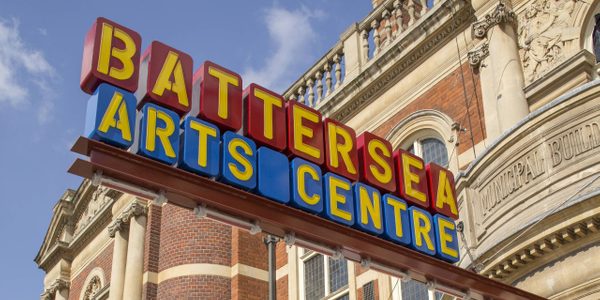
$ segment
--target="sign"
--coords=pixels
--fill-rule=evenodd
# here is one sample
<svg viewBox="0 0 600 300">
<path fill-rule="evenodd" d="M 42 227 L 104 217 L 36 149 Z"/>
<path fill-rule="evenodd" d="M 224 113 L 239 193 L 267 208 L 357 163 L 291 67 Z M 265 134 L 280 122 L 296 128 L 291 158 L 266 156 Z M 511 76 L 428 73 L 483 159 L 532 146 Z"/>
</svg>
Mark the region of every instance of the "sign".
<svg viewBox="0 0 600 300">
<path fill-rule="evenodd" d="M 324 118 L 315 109 L 293 101 L 285 101 L 281 95 L 253 83 L 243 90 L 243 79 L 236 73 L 212 62 L 204 62 L 192 77 L 192 58 L 184 52 L 156 41 L 141 55 L 141 38 L 132 30 L 103 18 L 98 18 L 86 36 L 81 79 L 82 90 L 92 95 L 88 103 L 85 136 L 191 173 L 210 178 L 300 210 L 452 263 L 459 261 L 458 239 L 455 222 L 458 214 L 453 176 L 449 170 L 431 163 L 426 165 L 421 158 L 403 150 L 392 151 L 389 141 L 367 132 L 357 137 L 353 129 L 330 118 Z"/>
</svg>

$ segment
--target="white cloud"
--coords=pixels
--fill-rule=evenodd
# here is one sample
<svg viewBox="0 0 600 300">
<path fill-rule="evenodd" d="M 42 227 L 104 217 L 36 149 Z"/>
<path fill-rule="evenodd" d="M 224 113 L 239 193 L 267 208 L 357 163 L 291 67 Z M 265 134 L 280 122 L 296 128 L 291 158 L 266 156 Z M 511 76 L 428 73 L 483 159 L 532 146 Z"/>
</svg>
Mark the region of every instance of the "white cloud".
<svg viewBox="0 0 600 300">
<path fill-rule="evenodd" d="M 42 124 L 50 120 L 51 112 L 54 106 L 48 94 L 44 92 L 49 84 L 56 76 L 55 70 L 48 62 L 41 51 L 29 48 L 22 39 L 19 32 L 19 25 L 17 20 L 14 19 L 10 21 L 0 20 L 0 105 L 7 104 L 16 109 L 24 109 L 33 103 L 32 99 L 40 99 L 41 102 L 35 100 L 35 105 L 38 109 L 36 112 L 38 117 L 38 121 Z M 39 97 L 32 97 L 32 92 L 37 92 Z"/>
<path fill-rule="evenodd" d="M 245 82 L 249 83 L 253 82 L 282 93 L 286 87 L 294 81 L 303 67 L 306 67 L 306 62 L 310 64 L 312 49 L 318 36 L 311 23 L 316 19 L 322 18 L 325 14 L 321 11 L 312 11 L 305 7 L 298 10 L 291 11 L 283 8 L 273 7 L 265 11 L 265 18 L 266 24 L 271 41 L 274 45 L 274 49 L 271 53 L 265 52 L 268 58 L 262 66 L 258 68 L 247 67 L 243 75 Z"/>
</svg>

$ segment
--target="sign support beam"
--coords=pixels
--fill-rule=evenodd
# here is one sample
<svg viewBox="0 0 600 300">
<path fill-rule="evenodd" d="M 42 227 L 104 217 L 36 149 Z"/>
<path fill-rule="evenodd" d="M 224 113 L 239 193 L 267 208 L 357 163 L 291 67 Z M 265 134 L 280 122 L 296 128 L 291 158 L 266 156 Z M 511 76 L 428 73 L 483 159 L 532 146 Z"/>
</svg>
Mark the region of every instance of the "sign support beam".
<svg viewBox="0 0 600 300">
<path fill-rule="evenodd" d="M 71 150 L 89 158 L 89 160 L 76 159 L 68 172 L 90 179 L 99 171 L 106 176 L 153 191 L 162 191 L 170 203 L 193 210 L 200 205 L 252 222 L 256 222 L 265 233 L 280 237 L 292 234 L 298 239 L 306 240 L 340 252 L 345 258 L 358 262 L 367 260 L 395 271 L 406 273 L 413 279 L 423 282 L 433 282 L 440 285 L 451 287 L 474 298 L 497 299 L 523 299 L 532 300 L 544 298 L 493 280 L 407 248 L 348 227 L 235 188 L 210 179 L 187 172 L 81 136 Z"/>
</svg>

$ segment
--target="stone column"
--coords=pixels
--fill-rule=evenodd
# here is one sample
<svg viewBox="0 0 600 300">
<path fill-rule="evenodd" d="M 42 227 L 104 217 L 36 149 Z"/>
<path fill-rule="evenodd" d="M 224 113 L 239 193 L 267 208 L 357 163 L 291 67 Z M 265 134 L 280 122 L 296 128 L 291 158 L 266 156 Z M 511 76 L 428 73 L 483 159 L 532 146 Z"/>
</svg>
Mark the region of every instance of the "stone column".
<svg viewBox="0 0 600 300">
<path fill-rule="evenodd" d="M 109 235 L 114 238 L 111 274 L 110 292 L 109 293 L 110 300 L 123 300 L 123 293 L 125 273 L 127 250 L 127 234 L 126 225 L 121 218 L 118 218 L 108 227 Z"/>
<path fill-rule="evenodd" d="M 487 38 L 487 46 L 489 50 L 489 55 L 481 69 L 481 85 L 488 138 L 495 138 L 524 118 L 529 112 L 529 107 L 524 92 L 524 78 L 518 49 L 516 29 L 516 16 L 507 3 L 500 1 L 492 12 L 486 15 L 479 21 L 473 24 L 472 33 L 475 38 L 482 39 Z"/>
<path fill-rule="evenodd" d="M 142 300 L 142 287 L 144 251 L 144 243 L 147 218 L 146 219 L 147 208 L 144 204 L 136 200 L 127 210 L 125 214 L 130 223 L 129 230 L 129 237 L 128 241 L 126 262 L 125 275 L 123 294 L 123 299 L 134 300 Z"/>
</svg>

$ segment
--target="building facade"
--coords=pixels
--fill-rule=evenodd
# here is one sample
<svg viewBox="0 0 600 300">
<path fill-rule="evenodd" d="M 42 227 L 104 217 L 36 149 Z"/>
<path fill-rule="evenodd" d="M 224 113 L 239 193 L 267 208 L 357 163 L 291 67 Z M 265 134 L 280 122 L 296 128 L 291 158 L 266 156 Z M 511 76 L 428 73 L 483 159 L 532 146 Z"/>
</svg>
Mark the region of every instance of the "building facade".
<svg viewBox="0 0 600 300">
<path fill-rule="evenodd" d="M 460 217 L 461 267 L 551 299 L 600 299 L 600 233 L 600 83 L 593 44 L 594 15 L 600 12 L 600 1 L 562 0 L 516 0 L 503 2 L 483 0 L 373 0 L 373 11 L 343 32 L 338 42 L 282 94 L 285 98 L 313 106 L 325 115 L 351 126 L 358 134 L 367 130 L 389 140 L 395 149 L 402 148 L 453 170 L 456 178 Z M 149 201 L 84 180 L 77 190 L 67 190 L 55 206 L 47 233 L 35 261 L 46 273 L 41 299 L 266 299 L 268 291 L 267 252 L 263 236 L 201 217 L 189 210 L 161 201 Z M 451 299 L 435 290 L 435 284 L 395 278 L 343 259 L 336 259 L 282 242 L 277 242 L 277 299 Z"/>
</svg>

